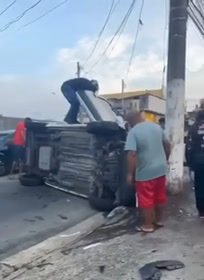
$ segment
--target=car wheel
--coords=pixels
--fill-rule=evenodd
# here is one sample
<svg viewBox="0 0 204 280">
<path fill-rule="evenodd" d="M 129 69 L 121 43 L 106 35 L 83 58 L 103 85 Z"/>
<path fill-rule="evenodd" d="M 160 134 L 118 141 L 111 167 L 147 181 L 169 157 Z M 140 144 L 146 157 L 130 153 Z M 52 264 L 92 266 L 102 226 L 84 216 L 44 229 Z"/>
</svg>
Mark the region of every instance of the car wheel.
<svg viewBox="0 0 204 280">
<path fill-rule="evenodd" d="M 96 197 L 92 195 L 93 196 L 89 196 L 89 202 L 92 208 L 93 208 L 99 211 L 104 212 L 108 211 L 108 212 L 112 211 L 115 207 L 113 202 L 114 201 L 110 199 L 100 198 Z"/>
<path fill-rule="evenodd" d="M 29 187 L 36 186 L 44 185 L 42 184 L 44 183 L 42 178 L 34 175 L 21 175 L 19 179 L 19 180 L 21 184 L 21 185 L 26 186 L 31 186 Z"/>
<path fill-rule="evenodd" d="M 90 190 L 89 197 L 89 202 L 92 207 L 93 208 L 99 211 L 104 211 L 102 212 L 109 211 L 110 211 L 114 209 L 114 200 L 110 198 L 109 194 L 105 192 L 105 191 L 102 185 L 96 182 L 95 183 Z"/>
</svg>

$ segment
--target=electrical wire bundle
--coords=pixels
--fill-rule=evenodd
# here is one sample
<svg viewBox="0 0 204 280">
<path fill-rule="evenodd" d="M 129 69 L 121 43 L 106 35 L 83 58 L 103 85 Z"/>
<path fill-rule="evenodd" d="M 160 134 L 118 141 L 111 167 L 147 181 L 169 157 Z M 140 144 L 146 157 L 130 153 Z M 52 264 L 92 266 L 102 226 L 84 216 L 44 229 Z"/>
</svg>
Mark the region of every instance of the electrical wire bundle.
<svg viewBox="0 0 204 280">
<path fill-rule="evenodd" d="M 92 65 L 88 71 L 85 73 L 87 74 L 91 72 L 100 62 L 104 57 L 106 57 L 108 51 L 112 52 L 114 48 L 115 46 L 114 42 L 117 42 L 123 32 L 132 13 L 134 9 L 135 5 L 137 1 L 138 0 L 132 0 L 132 1 L 127 11 L 121 21 L 120 24 L 114 34 L 110 40 L 102 53 L 99 57 L 97 61 L 94 63 Z M 111 46 L 113 48 L 110 50 Z M 113 46 L 114 43 L 114 47 Z M 90 60 L 90 57 L 89 58 Z"/>
<path fill-rule="evenodd" d="M 198 29 L 201 35 L 204 37 L 204 0 L 189 0 L 188 9 L 188 13 L 191 19 Z"/>
<path fill-rule="evenodd" d="M 38 6 L 44 0 L 39 0 L 35 2 L 32 5 L 27 8 L 16 17 L 0 28 L 0 33 L 5 31 L 20 21 L 24 18 L 26 14 Z M 53 12 L 60 7 L 65 4 L 70 0 L 64 0 L 60 2 L 59 2 L 54 6 L 49 9 L 37 17 L 22 26 L 21 27 L 20 29 L 28 26 L 34 23 L 48 15 Z M 4 14 L 18 2 L 18 0 L 13 0 L 13 1 L 1 11 L 0 12 L 0 16 Z"/>
</svg>

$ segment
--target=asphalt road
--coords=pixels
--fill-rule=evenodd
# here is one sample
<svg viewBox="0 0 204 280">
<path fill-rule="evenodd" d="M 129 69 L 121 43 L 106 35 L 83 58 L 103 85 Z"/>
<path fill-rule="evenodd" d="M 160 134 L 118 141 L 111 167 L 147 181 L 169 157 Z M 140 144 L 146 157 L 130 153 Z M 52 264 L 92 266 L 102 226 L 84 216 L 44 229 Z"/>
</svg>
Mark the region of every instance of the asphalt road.
<svg viewBox="0 0 204 280">
<path fill-rule="evenodd" d="M 4 258 L 16 253 L 33 245 L 68 228 L 73 226 L 89 217 L 95 213 L 90 207 L 87 201 L 49 188 L 45 186 L 37 187 L 24 187 L 19 184 L 17 180 L 10 180 L 7 178 L 0 178 L 0 260 L 4 259 Z"/>
</svg>

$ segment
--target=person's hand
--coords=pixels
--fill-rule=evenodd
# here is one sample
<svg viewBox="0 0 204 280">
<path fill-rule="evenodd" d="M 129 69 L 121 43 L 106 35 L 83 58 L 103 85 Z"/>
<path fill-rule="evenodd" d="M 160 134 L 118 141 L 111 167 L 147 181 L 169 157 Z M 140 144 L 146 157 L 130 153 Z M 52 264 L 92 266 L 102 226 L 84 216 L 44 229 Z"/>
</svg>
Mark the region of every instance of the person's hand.
<svg viewBox="0 0 204 280">
<path fill-rule="evenodd" d="M 127 183 L 129 186 L 133 185 L 134 180 L 133 179 L 133 175 L 132 174 L 128 174 L 127 177 Z"/>
</svg>

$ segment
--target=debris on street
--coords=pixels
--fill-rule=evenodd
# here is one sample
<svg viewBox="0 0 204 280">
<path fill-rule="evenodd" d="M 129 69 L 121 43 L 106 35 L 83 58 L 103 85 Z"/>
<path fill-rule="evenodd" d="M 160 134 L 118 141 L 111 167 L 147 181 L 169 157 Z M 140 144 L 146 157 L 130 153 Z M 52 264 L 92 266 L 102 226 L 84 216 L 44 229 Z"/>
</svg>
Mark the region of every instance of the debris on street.
<svg viewBox="0 0 204 280">
<path fill-rule="evenodd" d="M 112 219 L 114 217 L 119 215 L 122 216 L 126 214 L 127 214 L 128 211 L 126 207 L 120 206 L 121 207 L 117 207 L 110 212 L 107 217 L 108 219 Z"/>
<path fill-rule="evenodd" d="M 145 265 L 139 270 L 142 280 L 160 280 L 160 279 L 162 275 L 161 270 L 165 270 L 163 269 L 170 271 L 179 269 L 184 268 L 184 264 L 182 262 L 174 260 L 167 260 L 163 261 L 158 261 L 149 263 Z"/>
<path fill-rule="evenodd" d="M 80 232 L 79 231 L 71 234 L 66 235 L 68 234 L 62 234 L 58 235 L 62 238 L 66 238 L 71 237 L 78 235 L 80 235 Z"/>
<path fill-rule="evenodd" d="M 94 248 L 98 246 L 101 246 L 103 244 L 101 243 L 94 243 L 96 244 L 91 244 L 83 248 L 83 250 L 86 250 Z"/>
</svg>

